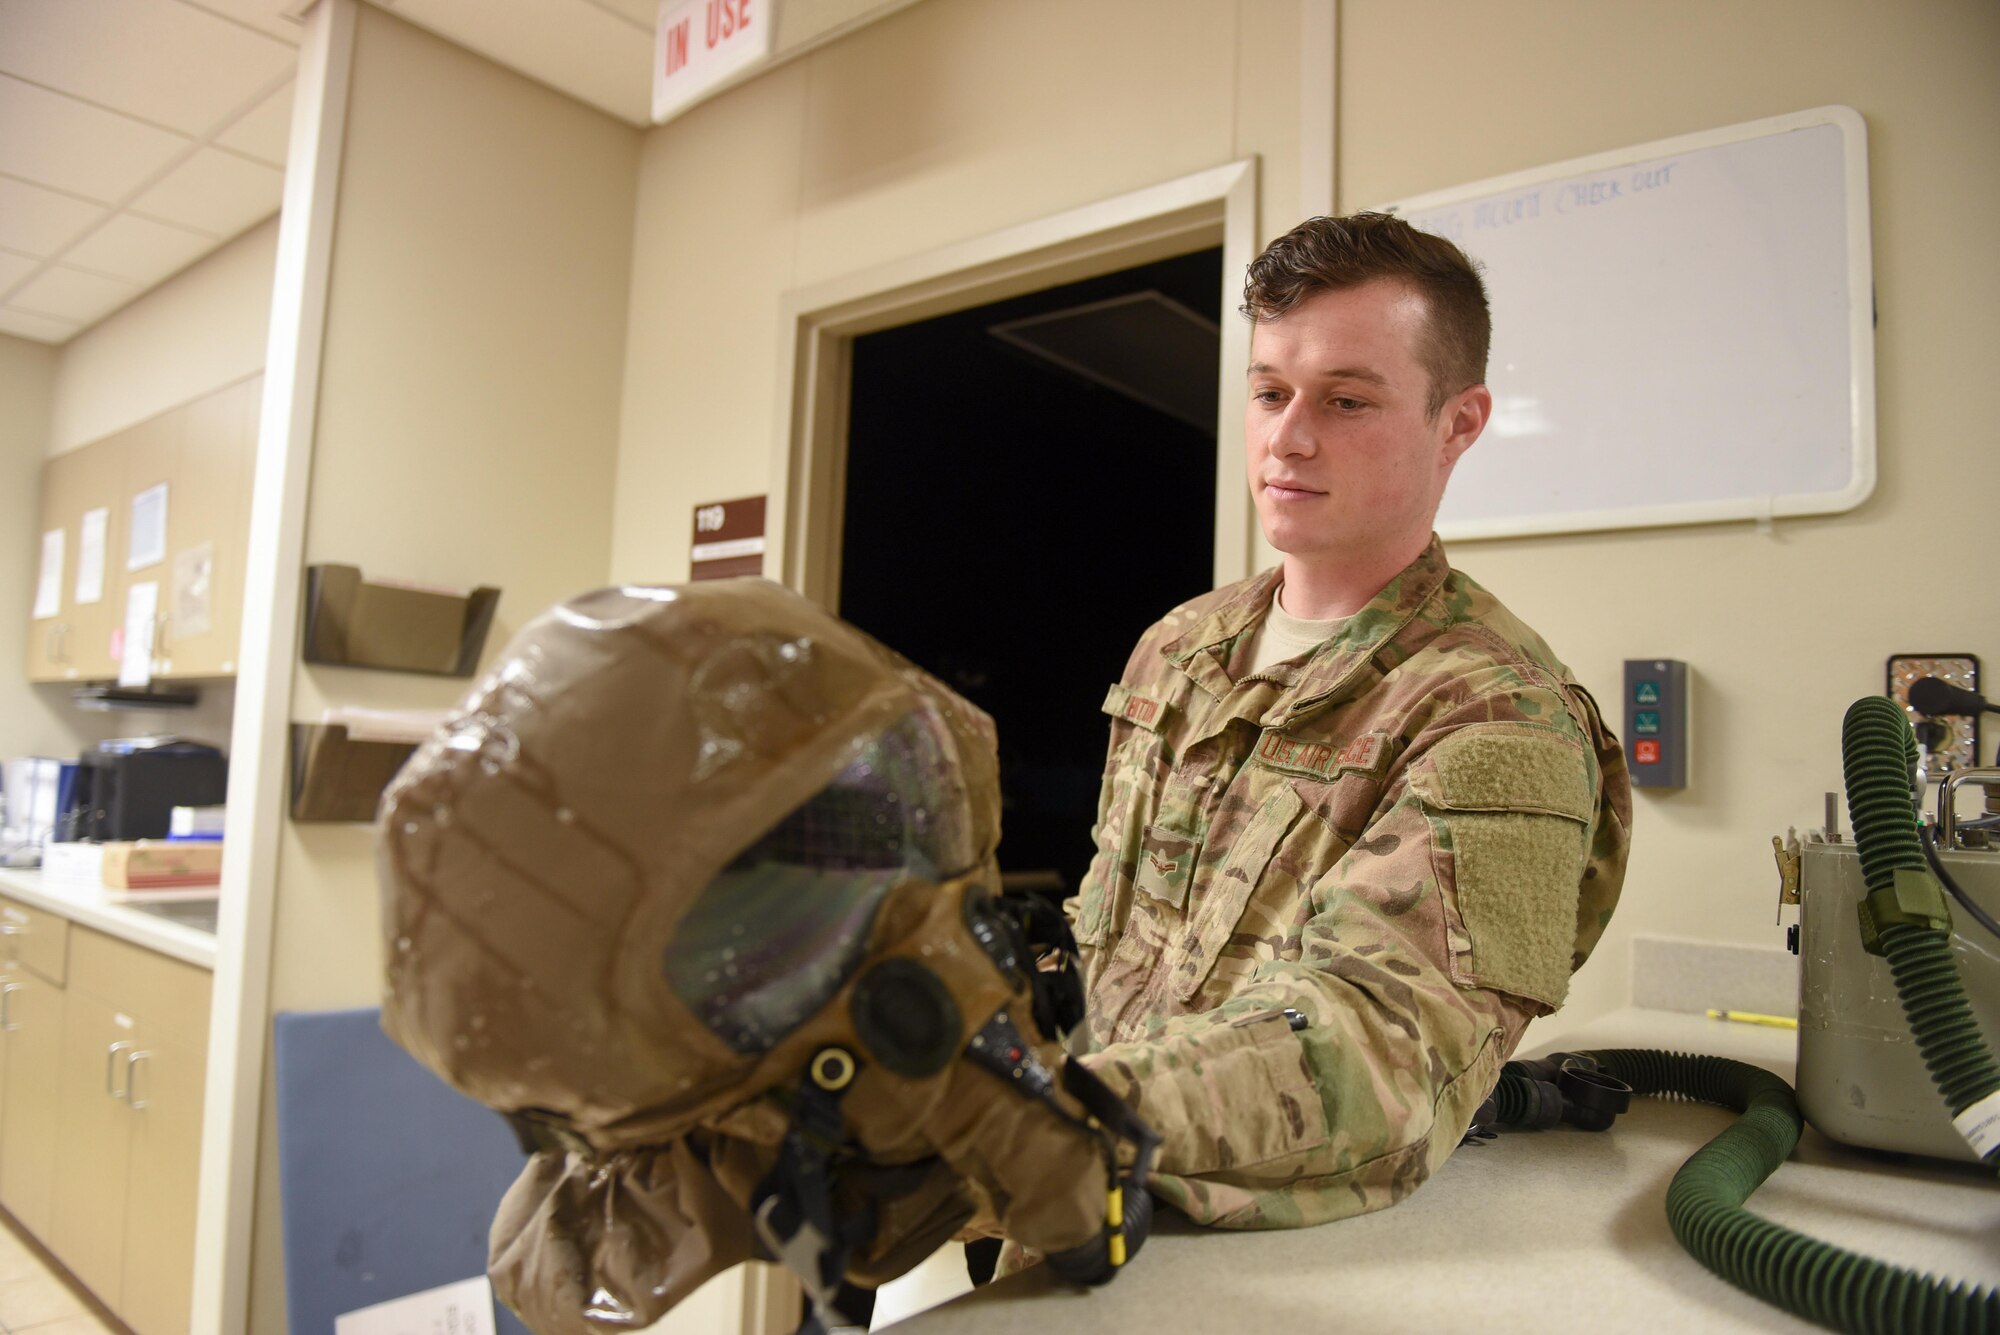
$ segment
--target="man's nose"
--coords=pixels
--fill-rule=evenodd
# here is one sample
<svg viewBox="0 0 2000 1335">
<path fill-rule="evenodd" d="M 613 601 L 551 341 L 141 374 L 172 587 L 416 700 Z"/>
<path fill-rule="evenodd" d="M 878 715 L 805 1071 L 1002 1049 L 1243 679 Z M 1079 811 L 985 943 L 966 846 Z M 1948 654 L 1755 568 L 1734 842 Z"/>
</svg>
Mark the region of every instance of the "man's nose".
<svg viewBox="0 0 2000 1335">
<path fill-rule="evenodd" d="M 1275 454 L 1288 457 L 1307 457 L 1317 452 L 1317 441 L 1310 412 L 1302 398 L 1293 398 L 1273 425 L 1271 437 L 1271 451 Z"/>
</svg>

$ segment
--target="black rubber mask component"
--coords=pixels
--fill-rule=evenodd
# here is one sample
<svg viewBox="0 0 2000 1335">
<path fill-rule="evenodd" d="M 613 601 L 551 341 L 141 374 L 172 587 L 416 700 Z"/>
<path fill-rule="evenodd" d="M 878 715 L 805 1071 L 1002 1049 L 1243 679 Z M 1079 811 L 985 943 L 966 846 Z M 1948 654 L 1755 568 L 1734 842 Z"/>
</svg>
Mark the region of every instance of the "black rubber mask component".
<svg viewBox="0 0 2000 1335">
<path fill-rule="evenodd" d="M 944 984 L 929 968 L 906 956 L 887 959 L 867 970 L 855 985 L 850 1010 L 855 1033 L 877 1062 L 900 1076 L 919 1078 L 936 1074 L 955 1059 L 964 1041 L 963 1021 L 957 1006 Z"/>
</svg>

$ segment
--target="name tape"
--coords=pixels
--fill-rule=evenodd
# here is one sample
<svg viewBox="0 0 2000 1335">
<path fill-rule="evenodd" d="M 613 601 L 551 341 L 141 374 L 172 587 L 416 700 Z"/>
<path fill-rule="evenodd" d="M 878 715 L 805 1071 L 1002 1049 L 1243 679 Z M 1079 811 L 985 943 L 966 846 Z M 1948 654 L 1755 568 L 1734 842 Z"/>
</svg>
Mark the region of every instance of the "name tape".
<svg viewBox="0 0 2000 1335">
<path fill-rule="evenodd" d="M 1253 757 L 1263 767 L 1307 777 L 1329 780 L 1342 773 L 1372 774 L 1380 768 L 1388 752 L 1389 736 L 1388 732 L 1374 732 L 1344 743 L 1288 736 L 1274 729 L 1265 729 Z"/>
</svg>

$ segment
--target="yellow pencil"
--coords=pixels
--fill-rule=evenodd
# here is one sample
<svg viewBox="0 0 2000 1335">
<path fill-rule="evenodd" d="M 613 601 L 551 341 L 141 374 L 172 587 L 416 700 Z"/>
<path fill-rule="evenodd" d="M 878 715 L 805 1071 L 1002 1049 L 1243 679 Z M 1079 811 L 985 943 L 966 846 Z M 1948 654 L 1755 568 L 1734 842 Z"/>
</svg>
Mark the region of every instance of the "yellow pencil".
<svg viewBox="0 0 2000 1335">
<path fill-rule="evenodd" d="M 1796 1030 L 1799 1022 L 1792 1017 L 1729 1010 L 1709 1009 L 1706 1013 L 1708 1017 L 1741 1023 Z"/>
</svg>

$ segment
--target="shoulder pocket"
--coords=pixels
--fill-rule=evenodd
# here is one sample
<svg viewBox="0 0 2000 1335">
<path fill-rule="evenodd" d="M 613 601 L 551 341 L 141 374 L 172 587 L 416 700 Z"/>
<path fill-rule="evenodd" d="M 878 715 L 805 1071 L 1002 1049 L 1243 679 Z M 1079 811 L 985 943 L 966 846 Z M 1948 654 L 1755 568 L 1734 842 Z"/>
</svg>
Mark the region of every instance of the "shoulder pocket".
<svg viewBox="0 0 2000 1335">
<path fill-rule="evenodd" d="M 1462 982 L 1498 989 L 1555 1008 L 1566 996 L 1576 943 L 1577 910 L 1595 796 L 1589 760 L 1582 746 L 1558 731 L 1536 725 L 1496 724 L 1463 729 L 1433 747 L 1409 785 L 1432 819 L 1440 878 L 1463 924 L 1463 937 L 1454 947 L 1454 972 Z"/>
</svg>

